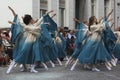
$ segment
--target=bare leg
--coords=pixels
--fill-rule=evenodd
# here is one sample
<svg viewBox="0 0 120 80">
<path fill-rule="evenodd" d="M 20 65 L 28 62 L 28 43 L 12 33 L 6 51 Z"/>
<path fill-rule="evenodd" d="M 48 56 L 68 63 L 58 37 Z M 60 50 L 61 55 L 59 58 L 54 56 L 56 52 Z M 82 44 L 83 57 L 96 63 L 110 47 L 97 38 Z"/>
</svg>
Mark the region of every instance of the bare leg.
<svg viewBox="0 0 120 80">
<path fill-rule="evenodd" d="M 42 62 L 42 64 L 47 71 L 48 69 L 48 68 L 46 64 Z"/>
<path fill-rule="evenodd" d="M 70 70 L 73 71 L 79 60 L 77 59 L 73 65 Z"/>
</svg>

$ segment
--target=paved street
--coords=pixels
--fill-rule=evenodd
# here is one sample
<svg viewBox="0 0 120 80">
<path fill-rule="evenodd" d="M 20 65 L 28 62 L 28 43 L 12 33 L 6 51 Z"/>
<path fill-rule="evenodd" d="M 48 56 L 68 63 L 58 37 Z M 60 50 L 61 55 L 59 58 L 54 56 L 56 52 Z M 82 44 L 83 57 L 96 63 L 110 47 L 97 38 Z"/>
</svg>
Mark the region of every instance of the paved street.
<svg viewBox="0 0 120 80">
<path fill-rule="evenodd" d="M 46 71 L 42 68 L 36 69 L 40 72 L 36 74 L 27 72 L 21 72 L 17 69 L 15 67 L 13 71 L 12 69 L 12 73 L 8 75 L 6 74 L 5 73 L 5 72 L 7 68 L 0 68 L 0 80 L 120 80 L 120 61 L 119 63 L 116 68 L 115 66 L 112 70 L 113 71 L 109 71 L 104 67 L 106 66 L 100 66 L 99 70 L 100 69 L 102 70 L 99 72 L 94 72 L 87 70 L 83 69 L 83 67 L 79 64 L 77 65 L 75 70 L 74 71 L 70 71 L 68 66 L 68 68 L 66 68 L 63 66 L 58 66 L 58 65 L 54 68 L 50 68 L 48 69 L 50 70 Z"/>
</svg>

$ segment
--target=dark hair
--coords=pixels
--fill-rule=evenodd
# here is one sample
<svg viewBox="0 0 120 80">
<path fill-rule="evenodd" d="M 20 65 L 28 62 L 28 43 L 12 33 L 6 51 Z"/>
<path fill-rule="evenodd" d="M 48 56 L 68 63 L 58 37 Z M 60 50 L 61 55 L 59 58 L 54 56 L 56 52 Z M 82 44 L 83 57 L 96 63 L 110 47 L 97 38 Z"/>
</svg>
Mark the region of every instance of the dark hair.
<svg viewBox="0 0 120 80">
<path fill-rule="evenodd" d="M 29 24 L 32 18 L 31 15 L 27 14 L 26 14 L 23 19 L 23 21 L 27 26 Z"/>
<path fill-rule="evenodd" d="M 10 37 L 9 34 L 10 33 L 4 32 L 3 33 L 6 37 Z"/>
<path fill-rule="evenodd" d="M 89 29 L 90 31 L 90 26 L 94 24 L 94 20 L 95 16 L 91 16 L 89 19 Z"/>
</svg>

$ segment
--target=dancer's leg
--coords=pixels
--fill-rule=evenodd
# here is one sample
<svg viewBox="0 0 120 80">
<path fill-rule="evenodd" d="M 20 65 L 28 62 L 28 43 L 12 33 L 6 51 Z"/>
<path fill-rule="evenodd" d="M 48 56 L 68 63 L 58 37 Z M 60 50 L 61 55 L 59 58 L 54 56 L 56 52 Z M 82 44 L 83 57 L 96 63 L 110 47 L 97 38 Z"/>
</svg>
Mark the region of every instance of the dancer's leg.
<svg viewBox="0 0 120 80">
<path fill-rule="evenodd" d="M 45 69 L 48 70 L 48 69 L 47 65 L 43 62 L 41 62 Z"/>
<path fill-rule="evenodd" d="M 34 64 L 32 65 L 31 66 L 31 71 L 29 72 L 37 73 L 39 72 L 35 70 L 35 64 Z"/>
<path fill-rule="evenodd" d="M 12 69 L 14 66 L 16 62 L 14 61 L 12 61 L 6 73 L 9 74 Z"/>
<path fill-rule="evenodd" d="M 49 62 L 51 63 L 52 67 L 55 67 L 55 64 L 50 60 Z"/>
<path fill-rule="evenodd" d="M 62 63 L 57 57 L 57 61 L 58 61 L 61 66 L 62 64 Z"/>
<path fill-rule="evenodd" d="M 70 70 L 73 71 L 79 60 L 77 59 L 73 65 Z"/>
<path fill-rule="evenodd" d="M 71 56 L 66 63 L 65 66 L 66 67 L 67 67 L 72 58 Z"/>
</svg>

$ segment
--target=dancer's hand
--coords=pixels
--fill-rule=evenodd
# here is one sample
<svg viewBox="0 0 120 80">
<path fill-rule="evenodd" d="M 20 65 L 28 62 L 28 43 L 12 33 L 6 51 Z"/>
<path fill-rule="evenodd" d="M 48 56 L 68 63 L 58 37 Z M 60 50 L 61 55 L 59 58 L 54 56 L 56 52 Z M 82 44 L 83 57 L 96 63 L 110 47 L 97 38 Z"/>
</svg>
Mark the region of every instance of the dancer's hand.
<svg viewBox="0 0 120 80">
<path fill-rule="evenodd" d="M 14 24 L 14 22 L 10 21 L 7 22 L 10 24 Z"/>
<path fill-rule="evenodd" d="M 8 7 L 11 11 L 13 13 L 14 17 L 17 15 L 13 9 L 9 6 Z"/>
<path fill-rule="evenodd" d="M 46 13 L 47 15 L 55 11 L 51 10 L 51 11 L 47 11 Z"/>
<path fill-rule="evenodd" d="M 55 14 L 53 14 L 51 18 L 52 18 L 57 15 Z"/>
<path fill-rule="evenodd" d="M 107 20 L 113 12 L 113 8 L 109 14 L 108 13 Z"/>
<path fill-rule="evenodd" d="M 78 19 L 74 18 L 73 19 L 74 21 L 78 23 L 80 23 L 80 21 Z"/>
<path fill-rule="evenodd" d="M 12 12 L 13 10 L 9 5 L 8 7 Z"/>
<path fill-rule="evenodd" d="M 43 24 L 49 25 L 51 24 L 47 22 Z"/>
</svg>

